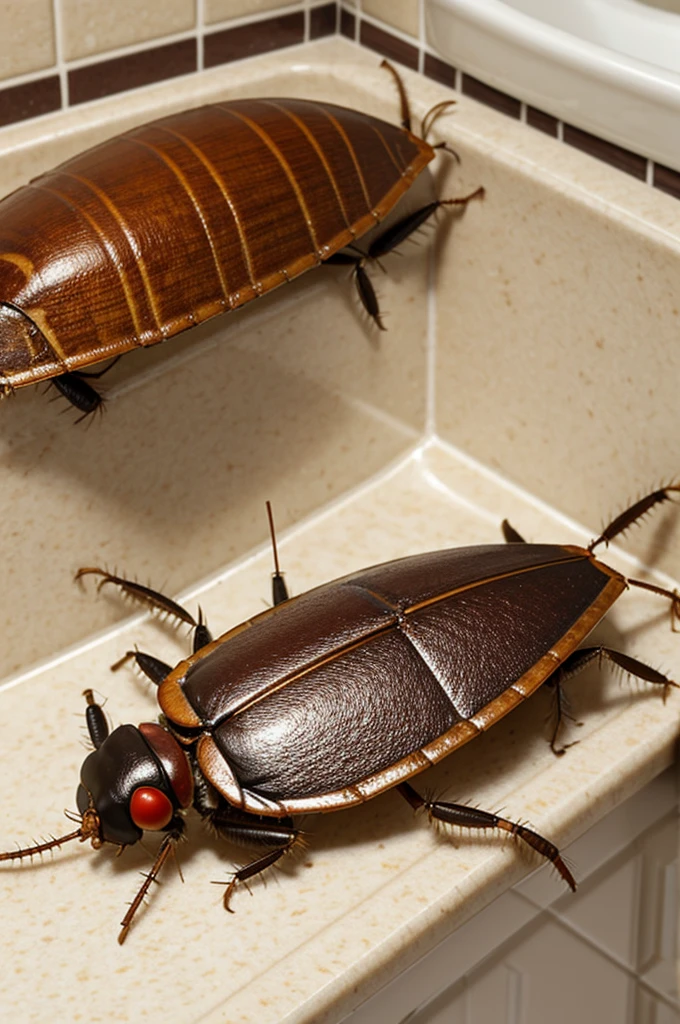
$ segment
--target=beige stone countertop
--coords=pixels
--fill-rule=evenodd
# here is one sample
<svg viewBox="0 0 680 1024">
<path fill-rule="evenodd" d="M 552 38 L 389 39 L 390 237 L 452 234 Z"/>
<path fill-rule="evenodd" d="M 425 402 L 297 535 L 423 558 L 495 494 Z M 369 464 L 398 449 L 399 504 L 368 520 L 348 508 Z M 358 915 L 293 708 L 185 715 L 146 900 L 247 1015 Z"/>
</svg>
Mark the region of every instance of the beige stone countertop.
<svg viewBox="0 0 680 1024">
<path fill-rule="evenodd" d="M 36 1020 L 289 1022 L 335 1021 L 537 865 L 536 859 L 503 839 L 443 834 L 412 814 L 402 799 L 388 793 L 355 810 L 304 819 L 307 847 L 270 875 L 234 895 L 232 916 L 221 908 L 222 889 L 209 883 L 225 880 L 240 851 L 208 836 L 194 820 L 179 855 L 185 884 L 170 865 L 122 947 L 116 945 L 117 925 L 150 859 L 153 844 L 128 849 L 122 857 L 73 844 L 38 863 L 0 870 L 4 930 L 2 1010 L 7 1019 Z M 577 732 L 580 743 L 555 759 L 545 738 L 550 695 L 544 690 L 489 732 L 431 770 L 421 781 L 428 790 L 522 819 L 567 850 L 569 842 L 670 763 L 677 734 L 679 700 L 675 694 L 666 704 L 641 685 L 622 682 L 594 668 L 570 684 L 571 712 L 585 723 Z M 280 556 L 294 593 L 364 565 L 420 550 L 498 540 L 498 518 L 506 514 L 532 541 L 583 542 L 588 536 L 447 447 L 436 442 L 414 451 L 376 480 L 280 538 Z M 139 617 L 0 691 L 2 746 L 4 763 L 3 832 L 5 843 L 67 829 L 61 808 L 73 806 L 79 764 L 84 755 L 82 689 L 94 686 L 114 724 L 154 717 L 152 688 L 127 669 L 112 676 L 107 667 L 134 643 L 171 661 L 186 651 L 186 638 Z M 680 641 L 669 629 L 667 611 L 654 596 L 636 591 L 621 598 L 609 617 L 605 635 L 625 637 L 627 649 L 680 677 Z M 187 600 L 193 608 L 198 598 L 216 632 L 260 610 L 267 600 L 271 553 L 264 549 Z M 634 565 L 612 550 L 607 560 L 630 573 Z M 93 599 L 74 591 L 74 601 Z"/>
</svg>

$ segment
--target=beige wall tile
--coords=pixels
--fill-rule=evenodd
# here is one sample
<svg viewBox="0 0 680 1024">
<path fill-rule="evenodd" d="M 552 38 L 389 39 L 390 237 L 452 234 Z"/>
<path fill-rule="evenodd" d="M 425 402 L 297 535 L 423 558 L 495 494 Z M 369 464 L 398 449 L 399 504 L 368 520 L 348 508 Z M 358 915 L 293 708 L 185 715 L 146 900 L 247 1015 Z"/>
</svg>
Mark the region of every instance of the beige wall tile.
<svg viewBox="0 0 680 1024">
<path fill-rule="evenodd" d="M 452 117 L 441 119 L 436 129 L 460 155 L 460 166 L 448 163 L 443 195 L 456 195 L 481 182 L 486 188 L 485 201 L 472 205 L 452 228 L 437 254 L 438 301 L 437 429 L 442 437 L 583 522 L 603 523 L 639 494 L 677 476 L 680 452 L 672 425 L 676 415 L 679 357 L 677 281 L 680 270 L 680 209 L 678 203 L 630 177 L 496 113 L 460 100 Z M 680 538 L 677 520 L 667 521 L 655 537 L 641 530 L 627 534 L 623 541 L 651 563 L 676 572 Z"/>
<path fill-rule="evenodd" d="M 11 39 L 12 46 L 4 45 L 0 48 L 0 78 L 7 78 L 43 69 L 52 65 L 55 59 L 54 44 L 54 30 L 51 0 L 25 0 L 21 3 L 7 1 L 0 3 L 0 31 L 2 39 L 6 41 Z"/>
<path fill-rule="evenodd" d="M 82 58 L 117 48 L 163 37 L 175 33 L 189 30 L 195 26 L 195 0 L 157 0 L 147 3 L 141 3 L 137 0 L 116 0 L 115 4 L 106 0 L 62 0 L 64 48 L 64 55 L 67 60 Z"/>
<path fill-rule="evenodd" d="M 363 0 L 362 8 L 365 13 L 381 20 L 387 24 L 415 37 L 419 37 L 419 5 L 418 0 Z"/>
<path fill-rule="evenodd" d="M 205 22 L 211 24 L 229 19 L 246 17 L 285 6 L 280 0 L 206 0 L 205 7 Z"/>
</svg>

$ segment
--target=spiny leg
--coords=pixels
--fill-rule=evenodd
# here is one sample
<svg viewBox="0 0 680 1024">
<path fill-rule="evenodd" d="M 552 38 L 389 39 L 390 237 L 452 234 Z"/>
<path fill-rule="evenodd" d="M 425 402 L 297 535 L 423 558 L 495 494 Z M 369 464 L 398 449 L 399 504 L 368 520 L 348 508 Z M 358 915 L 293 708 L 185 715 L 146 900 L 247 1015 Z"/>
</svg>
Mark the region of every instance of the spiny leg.
<svg viewBox="0 0 680 1024">
<path fill-rule="evenodd" d="M 442 206 L 457 206 L 463 208 L 467 206 L 470 201 L 477 199 L 483 199 L 485 192 L 484 187 L 479 187 L 472 192 L 465 196 L 444 200 L 434 200 L 409 214 L 394 224 L 373 241 L 368 250 L 367 258 L 375 261 L 390 253 L 410 237 L 416 231 Z"/>
<path fill-rule="evenodd" d="M 680 492 L 680 485 L 670 485 L 652 492 L 640 499 L 611 521 L 597 538 L 590 543 L 587 550 L 593 554 L 596 547 L 603 543 L 608 545 L 610 541 L 624 532 L 657 506 L 671 500 L 673 495 Z M 676 621 L 680 621 L 680 594 L 655 584 L 629 577 L 626 582 L 631 586 L 651 592 L 670 600 L 671 629 L 676 632 Z M 517 543 L 524 542 L 524 537 L 516 531 L 506 519 L 501 525 L 505 541 L 509 543 Z"/>
<path fill-rule="evenodd" d="M 121 922 L 121 931 L 118 937 L 119 945 L 124 942 L 134 917 L 154 881 L 156 881 L 165 862 L 173 851 L 176 844 L 184 835 L 185 827 L 180 815 L 175 814 L 160 846 L 151 870 L 144 875 L 144 880 Z M 92 690 L 88 689 L 83 692 L 86 699 L 86 723 L 89 735 L 95 749 L 99 749 L 109 735 L 109 726 L 101 706 L 95 701 Z M 98 848 L 104 843 L 99 828 L 99 817 L 91 807 L 83 816 L 81 828 L 71 836 L 65 837 L 60 842 L 66 841 L 74 835 L 83 838 L 91 838 L 93 847 Z"/>
<path fill-rule="evenodd" d="M 198 622 L 193 615 L 181 605 L 158 591 L 132 580 L 119 576 L 97 567 L 81 567 L 76 574 L 74 580 L 78 581 L 87 575 L 94 575 L 102 577 L 97 586 L 98 591 L 108 583 L 118 587 L 124 594 L 151 609 L 169 615 L 197 630 L 201 624 L 200 612 Z"/>
<path fill-rule="evenodd" d="M 372 283 L 365 269 L 365 264 L 368 257 L 364 254 L 359 252 L 355 254 L 343 252 L 338 252 L 329 257 L 325 262 L 332 265 L 352 266 L 357 292 L 362 305 L 379 330 L 385 331 L 386 329 L 381 317 L 380 306 Z"/>
<path fill-rule="evenodd" d="M 603 543 L 607 545 L 612 540 L 640 520 L 656 506 L 672 500 L 672 495 L 680 492 L 680 485 L 670 485 L 652 492 L 640 499 L 611 521 L 598 537 L 589 545 L 588 549 L 592 554 L 596 547 Z M 673 591 L 648 582 L 628 577 L 627 584 L 651 592 L 670 600 L 671 629 L 676 630 L 676 621 L 680 620 L 680 595 L 677 591 Z"/>
<path fill-rule="evenodd" d="M 63 395 L 72 406 L 83 414 L 75 421 L 79 422 L 103 407 L 104 400 L 97 390 L 87 382 L 91 379 L 99 379 L 105 374 L 117 363 L 121 355 L 114 358 L 102 371 L 67 371 L 51 379 L 50 383 Z"/>
<path fill-rule="evenodd" d="M 680 485 L 670 485 L 664 488 L 657 489 L 640 499 L 613 519 L 604 529 L 598 537 L 589 544 L 588 549 L 592 554 L 596 547 L 603 543 L 607 544 L 641 519 L 656 506 L 672 499 L 672 494 L 680 492 Z M 524 537 L 517 532 L 505 518 L 501 525 L 505 540 L 509 543 L 524 542 Z M 672 593 L 662 588 L 657 588 L 650 584 L 640 584 L 655 592 L 665 595 Z"/>
<path fill-rule="evenodd" d="M 76 574 L 75 579 L 79 580 L 88 575 L 101 576 L 97 590 L 107 584 L 111 584 L 119 588 L 125 595 L 155 611 L 158 611 L 187 624 L 193 629 L 193 648 L 194 654 L 212 641 L 212 635 L 205 623 L 200 608 L 197 619 L 184 607 L 172 599 L 149 587 L 96 567 L 82 567 Z M 142 651 L 130 650 L 111 667 L 115 672 L 130 660 L 134 660 L 139 668 L 155 685 L 159 685 L 171 671 L 171 667 L 156 657 Z"/>
<path fill-rule="evenodd" d="M 484 190 L 481 186 L 466 196 L 445 200 L 435 200 L 414 211 L 394 224 L 373 241 L 367 252 L 354 254 L 345 252 L 335 253 L 324 262 L 334 265 L 349 265 L 354 267 L 355 282 L 360 300 L 365 310 L 380 330 L 386 329 L 381 319 L 380 308 L 372 283 L 365 269 L 365 265 L 368 260 L 376 262 L 393 251 L 416 231 L 442 206 L 466 206 L 471 200 L 484 198 Z"/>
<path fill-rule="evenodd" d="M 576 649 L 565 660 L 548 681 L 554 687 L 556 704 L 556 720 L 550 744 L 554 755 L 561 756 L 573 743 L 557 746 L 557 738 L 562 728 L 565 715 L 562 684 L 596 659 L 609 661 L 625 672 L 651 684 L 663 687 L 662 697 L 665 702 L 670 688 L 677 688 L 678 684 L 659 671 L 633 657 L 605 646 L 601 645 Z"/>
<path fill-rule="evenodd" d="M 104 400 L 97 390 L 78 374 L 73 372 L 68 372 L 52 378 L 50 382 L 61 395 L 76 409 L 82 414 L 76 420 L 76 424 L 104 407 L 103 406 Z"/>
<path fill-rule="evenodd" d="M 550 746 L 553 753 L 557 756 L 561 756 L 571 747 L 577 744 L 579 740 L 574 740 L 568 743 L 564 743 L 559 747 L 556 746 L 557 738 L 563 727 L 565 717 L 568 718 L 578 727 L 582 727 L 583 723 L 574 719 L 565 709 L 565 699 L 562 685 L 563 679 L 559 669 L 548 681 L 547 684 L 553 691 L 555 699 L 554 702 L 555 712 L 554 717 L 555 723 L 550 741 Z"/>
<path fill-rule="evenodd" d="M 158 591 L 135 581 L 119 576 L 97 567 L 82 567 L 76 574 L 75 579 L 80 580 L 87 575 L 101 576 L 97 589 L 101 589 L 105 584 L 111 584 L 119 588 L 125 595 L 155 611 L 158 611 L 187 624 L 194 630 L 193 641 L 194 654 L 213 641 L 212 635 L 205 622 L 200 607 L 197 619 L 182 605 Z M 138 667 L 154 684 L 159 685 L 171 671 L 171 666 L 150 654 L 137 650 L 128 652 L 111 667 L 116 670 L 133 658 Z M 277 605 L 289 599 L 287 587 L 279 566 L 273 518 L 270 502 L 266 502 L 275 566 L 275 571 L 272 577 L 272 590 L 273 604 Z"/>
<path fill-rule="evenodd" d="M 300 834 L 295 830 L 287 837 L 284 844 L 262 855 L 235 871 L 224 892 L 223 901 L 224 908 L 230 913 L 234 912 L 230 906 L 231 897 L 237 885 L 246 882 L 275 864 L 288 852 L 292 849 Z M 262 841 L 267 843 L 275 841 L 281 842 L 281 834 L 280 830 L 269 829 L 266 840 L 263 835 Z M 230 837 L 234 839 L 233 830 Z"/>
<path fill-rule="evenodd" d="M 238 810 L 220 799 L 216 807 L 212 806 L 213 794 L 198 789 L 195 796 L 195 805 L 212 829 L 229 841 L 248 846 L 272 847 L 235 871 L 226 886 L 223 901 L 226 910 L 233 912 L 229 904 L 236 886 L 249 880 L 275 864 L 300 841 L 301 834 L 290 817 L 278 819 L 259 816 Z"/>
<path fill-rule="evenodd" d="M 641 519 L 654 507 L 672 499 L 671 494 L 680 492 L 680 485 L 670 485 L 652 492 L 640 499 L 619 515 L 612 520 L 602 532 L 598 538 L 590 543 L 588 550 L 592 553 L 596 547 L 603 543 L 608 545 L 610 541 Z"/>
<path fill-rule="evenodd" d="M 182 837 L 184 833 L 184 825 L 178 822 L 178 826 L 164 836 L 153 864 L 150 871 L 144 874 L 144 880 L 128 909 L 121 923 L 121 930 L 118 936 L 118 943 L 122 945 L 126 938 L 135 915 L 144 900 L 146 895 L 153 883 L 158 881 L 158 876 L 166 861 L 174 851 L 177 843 Z"/>
<path fill-rule="evenodd" d="M 516 836 L 554 865 L 558 872 L 572 890 L 576 890 L 575 880 L 561 857 L 557 847 L 539 834 L 520 824 L 482 810 L 463 805 L 440 801 L 434 801 L 424 798 L 408 783 L 401 783 L 396 788 L 415 811 L 425 807 L 430 817 L 450 825 L 474 829 L 498 829 Z"/>
</svg>

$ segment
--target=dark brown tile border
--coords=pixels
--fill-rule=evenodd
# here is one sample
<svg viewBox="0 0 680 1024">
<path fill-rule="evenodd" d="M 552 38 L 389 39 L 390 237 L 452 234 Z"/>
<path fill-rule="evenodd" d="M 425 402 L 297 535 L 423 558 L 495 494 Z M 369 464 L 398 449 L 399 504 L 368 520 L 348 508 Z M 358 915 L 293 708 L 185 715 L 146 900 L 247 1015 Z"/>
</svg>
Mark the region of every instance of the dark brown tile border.
<svg viewBox="0 0 680 1024">
<path fill-rule="evenodd" d="M 197 71 L 197 39 L 189 39 L 68 70 L 69 105 L 75 105 Z M 305 14 L 300 11 L 247 23 L 236 28 L 207 32 L 204 37 L 205 68 L 299 44 L 305 41 Z M 366 47 L 417 71 L 420 50 L 416 41 L 412 44 L 345 7 L 340 0 L 330 0 L 310 8 L 308 39 L 313 40 L 337 34 L 354 40 L 359 19 L 359 42 Z M 0 88 L 0 127 L 53 112 L 67 105 L 61 92 L 59 75 L 53 74 L 17 85 Z M 642 181 L 647 180 L 647 158 L 570 125 L 562 124 L 564 142 Z M 521 116 L 522 102 L 469 75 L 461 74 L 462 93 L 516 119 Z M 426 77 L 455 89 L 457 69 L 432 54 L 424 52 L 423 70 Z M 526 124 L 553 138 L 560 138 L 560 121 L 545 111 L 526 105 Z M 680 200 L 680 171 L 652 163 L 653 186 Z"/>
<path fill-rule="evenodd" d="M 288 47 L 304 42 L 304 15 L 302 11 L 249 23 L 232 29 L 227 29 L 204 35 L 204 66 L 207 68 Z"/>
<path fill-rule="evenodd" d="M 527 105 L 526 110 L 526 123 L 532 127 L 557 139 L 559 131 L 559 123 L 558 119 L 536 108 Z"/>
<path fill-rule="evenodd" d="M 505 93 L 490 86 L 467 74 L 463 74 L 461 90 L 463 94 L 516 119 L 520 119 L 521 107 L 521 102 Z"/>
<path fill-rule="evenodd" d="M 69 104 L 74 105 L 102 98 L 109 95 L 149 85 L 164 80 L 197 71 L 197 43 L 193 38 L 181 41 L 74 69 L 68 72 Z"/>
<path fill-rule="evenodd" d="M 356 22 L 356 16 L 344 8 L 340 8 L 340 34 L 352 40 L 355 40 Z"/>
<path fill-rule="evenodd" d="M 647 159 L 613 143 L 609 142 L 568 124 L 563 123 L 563 141 L 568 144 L 642 180 L 646 180 L 647 166 Z"/>
<path fill-rule="evenodd" d="M 59 77 L 55 75 L 0 90 L 0 126 L 3 126 L 43 115 L 60 109 L 62 104 L 61 91 Z"/>
<path fill-rule="evenodd" d="M 657 188 L 676 198 L 680 199 L 680 172 L 656 163 L 653 169 L 653 184 Z"/>
<path fill-rule="evenodd" d="M 329 3 L 320 7 L 312 8 L 310 15 L 309 38 L 312 40 L 335 34 L 337 30 L 337 7 L 336 3 Z"/>
<path fill-rule="evenodd" d="M 418 70 L 418 59 L 419 53 L 416 46 L 412 45 L 366 21 L 362 20 L 360 24 L 360 43 L 369 48 L 414 70 Z"/>
<path fill-rule="evenodd" d="M 451 88 L 455 88 L 456 76 L 456 69 L 438 58 L 426 53 L 424 57 L 424 74 L 428 77 L 442 84 Z"/>
</svg>

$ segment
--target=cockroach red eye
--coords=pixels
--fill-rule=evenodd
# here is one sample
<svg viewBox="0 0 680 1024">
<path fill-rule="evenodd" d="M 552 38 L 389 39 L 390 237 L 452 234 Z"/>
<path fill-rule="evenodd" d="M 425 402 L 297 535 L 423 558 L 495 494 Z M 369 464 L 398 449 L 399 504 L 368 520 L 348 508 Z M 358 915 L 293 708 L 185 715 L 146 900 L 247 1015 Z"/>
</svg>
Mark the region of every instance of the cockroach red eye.
<svg viewBox="0 0 680 1024">
<path fill-rule="evenodd" d="M 174 813 L 173 805 L 167 796 L 159 789 L 152 787 L 140 787 L 133 792 L 130 802 L 130 814 L 135 825 L 143 830 L 162 830 L 171 820 Z"/>
</svg>

